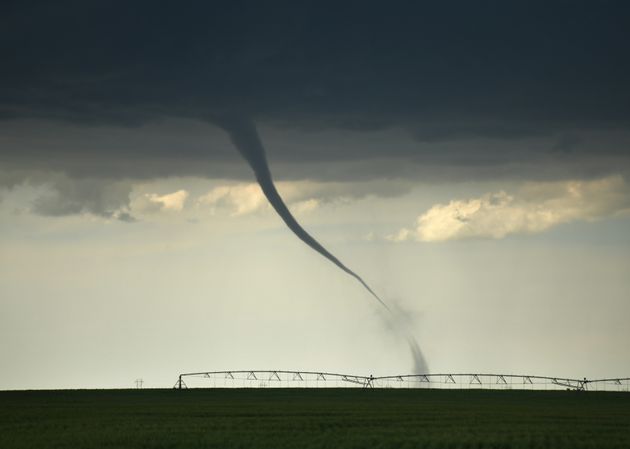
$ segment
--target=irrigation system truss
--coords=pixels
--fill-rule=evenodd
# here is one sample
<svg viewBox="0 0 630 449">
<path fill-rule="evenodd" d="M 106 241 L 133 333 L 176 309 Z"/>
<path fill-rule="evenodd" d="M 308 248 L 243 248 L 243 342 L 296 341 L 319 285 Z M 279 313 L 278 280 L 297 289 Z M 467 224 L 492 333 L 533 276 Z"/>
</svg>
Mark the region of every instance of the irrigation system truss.
<svg viewBox="0 0 630 449">
<path fill-rule="evenodd" d="M 339 388 L 347 387 L 362 388 L 400 388 L 467 389 L 570 390 L 585 391 L 617 391 L 630 392 L 630 378 L 586 379 L 576 379 L 529 375 L 501 374 L 416 374 L 376 377 L 324 372 L 272 370 L 243 370 L 239 371 L 212 371 L 180 374 L 174 388 L 178 389 L 195 388 Z"/>
</svg>

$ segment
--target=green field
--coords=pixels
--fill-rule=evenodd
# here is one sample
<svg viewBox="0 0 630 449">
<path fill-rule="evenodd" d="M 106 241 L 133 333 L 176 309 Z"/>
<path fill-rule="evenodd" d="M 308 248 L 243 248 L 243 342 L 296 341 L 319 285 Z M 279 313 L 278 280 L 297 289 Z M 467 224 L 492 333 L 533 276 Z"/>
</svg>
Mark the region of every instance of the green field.
<svg viewBox="0 0 630 449">
<path fill-rule="evenodd" d="M 217 389 L 213 390 L 101 390 L 0 392 L 0 448 L 356 448 L 630 448 L 630 394 L 559 391 L 400 390 L 325 389 Z"/>
</svg>

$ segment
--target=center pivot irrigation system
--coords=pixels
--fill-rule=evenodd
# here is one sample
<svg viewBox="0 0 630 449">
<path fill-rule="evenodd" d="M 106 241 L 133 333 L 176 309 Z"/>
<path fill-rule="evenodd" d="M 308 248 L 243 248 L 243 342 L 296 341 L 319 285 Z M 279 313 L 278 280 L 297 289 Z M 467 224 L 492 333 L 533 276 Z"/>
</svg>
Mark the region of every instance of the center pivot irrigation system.
<svg viewBox="0 0 630 449">
<path fill-rule="evenodd" d="M 630 392 L 630 378 L 580 379 L 527 375 L 499 374 L 416 374 L 374 377 L 325 372 L 270 370 L 247 370 L 245 371 L 213 371 L 180 374 L 174 388 L 178 389 L 197 388 L 339 388 L 347 387 L 362 388 L 401 388 L 468 389 L 510 389 L 533 390 L 618 391 Z"/>
</svg>

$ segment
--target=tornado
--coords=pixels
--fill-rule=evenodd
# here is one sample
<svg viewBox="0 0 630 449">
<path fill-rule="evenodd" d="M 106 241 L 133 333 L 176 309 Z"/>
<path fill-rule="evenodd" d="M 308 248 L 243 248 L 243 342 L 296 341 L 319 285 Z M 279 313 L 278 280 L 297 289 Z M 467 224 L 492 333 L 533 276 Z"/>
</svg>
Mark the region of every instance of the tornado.
<svg viewBox="0 0 630 449">
<path fill-rule="evenodd" d="M 287 226 L 300 240 L 358 281 L 380 305 L 386 309 L 392 321 L 397 322 L 398 318 L 389 307 L 370 287 L 360 276 L 345 265 L 305 230 L 294 217 L 286 205 L 276 188 L 268 164 L 265 149 L 260 139 L 255 125 L 251 120 L 241 117 L 214 116 L 210 120 L 226 131 L 234 145 L 252 169 L 260 188 L 271 205 Z M 417 372 L 422 373 L 426 372 L 426 365 L 418 344 L 408 330 L 401 330 L 409 344 L 410 349 L 415 362 L 415 368 Z"/>
</svg>

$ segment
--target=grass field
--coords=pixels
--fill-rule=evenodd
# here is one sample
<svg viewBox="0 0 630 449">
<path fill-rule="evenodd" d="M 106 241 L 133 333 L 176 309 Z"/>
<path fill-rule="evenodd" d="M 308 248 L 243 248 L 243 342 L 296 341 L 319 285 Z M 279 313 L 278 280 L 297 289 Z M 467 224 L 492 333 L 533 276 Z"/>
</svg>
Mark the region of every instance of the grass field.
<svg viewBox="0 0 630 449">
<path fill-rule="evenodd" d="M 445 390 L 280 389 L 218 389 L 214 390 L 100 390 L 0 392 L 0 448 L 311 448 L 630 448 L 630 393 Z"/>
</svg>

